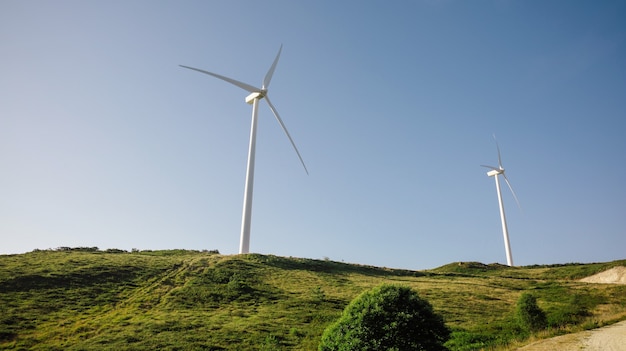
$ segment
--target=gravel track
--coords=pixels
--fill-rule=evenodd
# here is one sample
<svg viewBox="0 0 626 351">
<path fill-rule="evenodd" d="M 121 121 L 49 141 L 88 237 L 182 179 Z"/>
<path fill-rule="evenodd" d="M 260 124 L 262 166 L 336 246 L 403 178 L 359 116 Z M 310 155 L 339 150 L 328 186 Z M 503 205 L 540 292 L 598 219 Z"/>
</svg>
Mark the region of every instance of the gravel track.
<svg viewBox="0 0 626 351">
<path fill-rule="evenodd" d="M 538 341 L 518 349 L 520 351 L 551 351 L 555 350 L 562 351 L 626 351 L 626 320 L 618 323 L 598 329 L 560 336 L 544 340 Z"/>
</svg>

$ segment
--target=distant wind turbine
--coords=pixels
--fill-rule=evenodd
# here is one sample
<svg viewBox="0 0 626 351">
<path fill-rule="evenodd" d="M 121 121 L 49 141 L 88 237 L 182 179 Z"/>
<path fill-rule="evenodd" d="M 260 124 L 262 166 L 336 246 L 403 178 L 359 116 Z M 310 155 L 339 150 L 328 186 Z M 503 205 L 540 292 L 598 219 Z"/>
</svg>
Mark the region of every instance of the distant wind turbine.
<svg viewBox="0 0 626 351">
<path fill-rule="evenodd" d="M 258 106 L 259 100 L 265 98 L 272 112 L 290 141 L 302 164 L 308 175 L 308 170 L 292 138 L 286 128 L 276 109 L 271 102 L 268 95 L 268 88 L 278 61 L 282 50 L 282 44 L 277 55 L 266 75 L 260 88 L 217 74 L 196 68 L 180 65 L 182 67 L 204 73 L 225 81 L 245 90 L 252 94 L 246 97 L 245 101 L 249 104 L 253 105 L 249 148 L 245 188 L 239 254 L 249 253 L 252 202 L 253 194 L 256 137 Z"/>
<path fill-rule="evenodd" d="M 500 213 L 506 253 L 508 267 L 509 266 L 514 266 L 511 250 L 509 239 L 507 226 L 506 219 L 502 197 L 500 187 L 499 179 L 499 175 L 502 175 L 509 188 L 510 189 L 517 204 L 520 206 L 516 195 L 508 179 L 505 174 L 505 169 L 503 168 L 501 158 L 499 146 L 496 139 L 494 134 L 494 140 L 496 141 L 496 145 L 498 153 L 498 167 L 491 166 L 485 165 L 480 166 L 492 169 L 486 174 L 490 177 L 494 176 L 495 180 L 497 193 L 499 204 Z"/>
</svg>

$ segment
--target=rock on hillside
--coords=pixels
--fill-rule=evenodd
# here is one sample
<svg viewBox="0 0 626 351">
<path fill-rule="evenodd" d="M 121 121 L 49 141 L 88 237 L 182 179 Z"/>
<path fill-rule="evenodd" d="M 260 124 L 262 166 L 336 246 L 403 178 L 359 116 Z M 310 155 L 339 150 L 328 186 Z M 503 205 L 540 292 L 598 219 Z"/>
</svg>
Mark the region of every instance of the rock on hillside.
<svg viewBox="0 0 626 351">
<path fill-rule="evenodd" d="M 592 283 L 613 284 L 626 284 L 626 267 L 622 266 L 618 266 L 597 274 L 581 279 L 582 282 Z"/>
</svg>

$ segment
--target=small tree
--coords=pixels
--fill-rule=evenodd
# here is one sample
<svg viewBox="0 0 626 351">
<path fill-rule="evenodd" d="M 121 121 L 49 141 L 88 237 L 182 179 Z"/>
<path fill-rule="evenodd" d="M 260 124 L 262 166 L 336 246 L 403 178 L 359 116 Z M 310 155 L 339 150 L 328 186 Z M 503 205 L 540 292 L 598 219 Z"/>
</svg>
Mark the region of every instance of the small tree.
<svg viewBox="0 0 626 351">
<path fill-rule="evenodd" d="M 543 329 L 547 326 L 547 320 L 545 312 L 539 308 L 535 297 L 528 293 L 523 293 L 517 301 L 517 314 L 521 327 L 527 330 L 534 332 Z"/>
<path fill-rule="evenodd" d="M 339 320 L 332 324 L 324 331 L 319 347 L 320 351 L 376 350 L 401 351 L 424 350 L 448 350 L 442 345 L 450 338 L 450 331 L 445 325 L 442 317 L 435 313 L 429 302 L 419 297 L 417 293 L 408 287 L 389 285 L 382 285 L 358 296 L 347 306 Z"/>
</svg>

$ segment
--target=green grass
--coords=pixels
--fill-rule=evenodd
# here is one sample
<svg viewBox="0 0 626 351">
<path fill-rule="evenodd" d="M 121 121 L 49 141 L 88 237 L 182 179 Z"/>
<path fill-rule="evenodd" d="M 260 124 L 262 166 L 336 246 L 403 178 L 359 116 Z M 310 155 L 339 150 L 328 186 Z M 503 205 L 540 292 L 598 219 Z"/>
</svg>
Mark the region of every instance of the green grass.
<svg viewBox="0 0 626 351">
<path fill-rule="evenodd" d="M 427 271 L 399 270 L 319 260 L 253 254 L 225 256 L 212 252 L 175 250 L 126 252 L 119 250 L 100 251 L 95 248 L 62 248 L 57 250 L 37 251 L 25 254 L 0 256 L 0 349 L 37 350 L 316 350 L 323 330 L 340 315 L 344 307 L 360 293 L 382 283 L 393 283 L 411 286 L 441 314 L 453 331 L 453 338 L 447 345 L 453 350 L 507 349 L 507 345 L 516 344 L 530 336 L 518 328 L 514 318 L 515 302 L 524 291 L 536 296 L 540 307 L 547 312 L 550 329 L 541 336 L 555 335 L 602 325 L 626 318 L 626 286 L 579 283 L 578 279 L 618 265 L 626 265 L 626 260 L 606 263 L 518 267 L 472 263 L 455 263 Z"/>
</svg>

